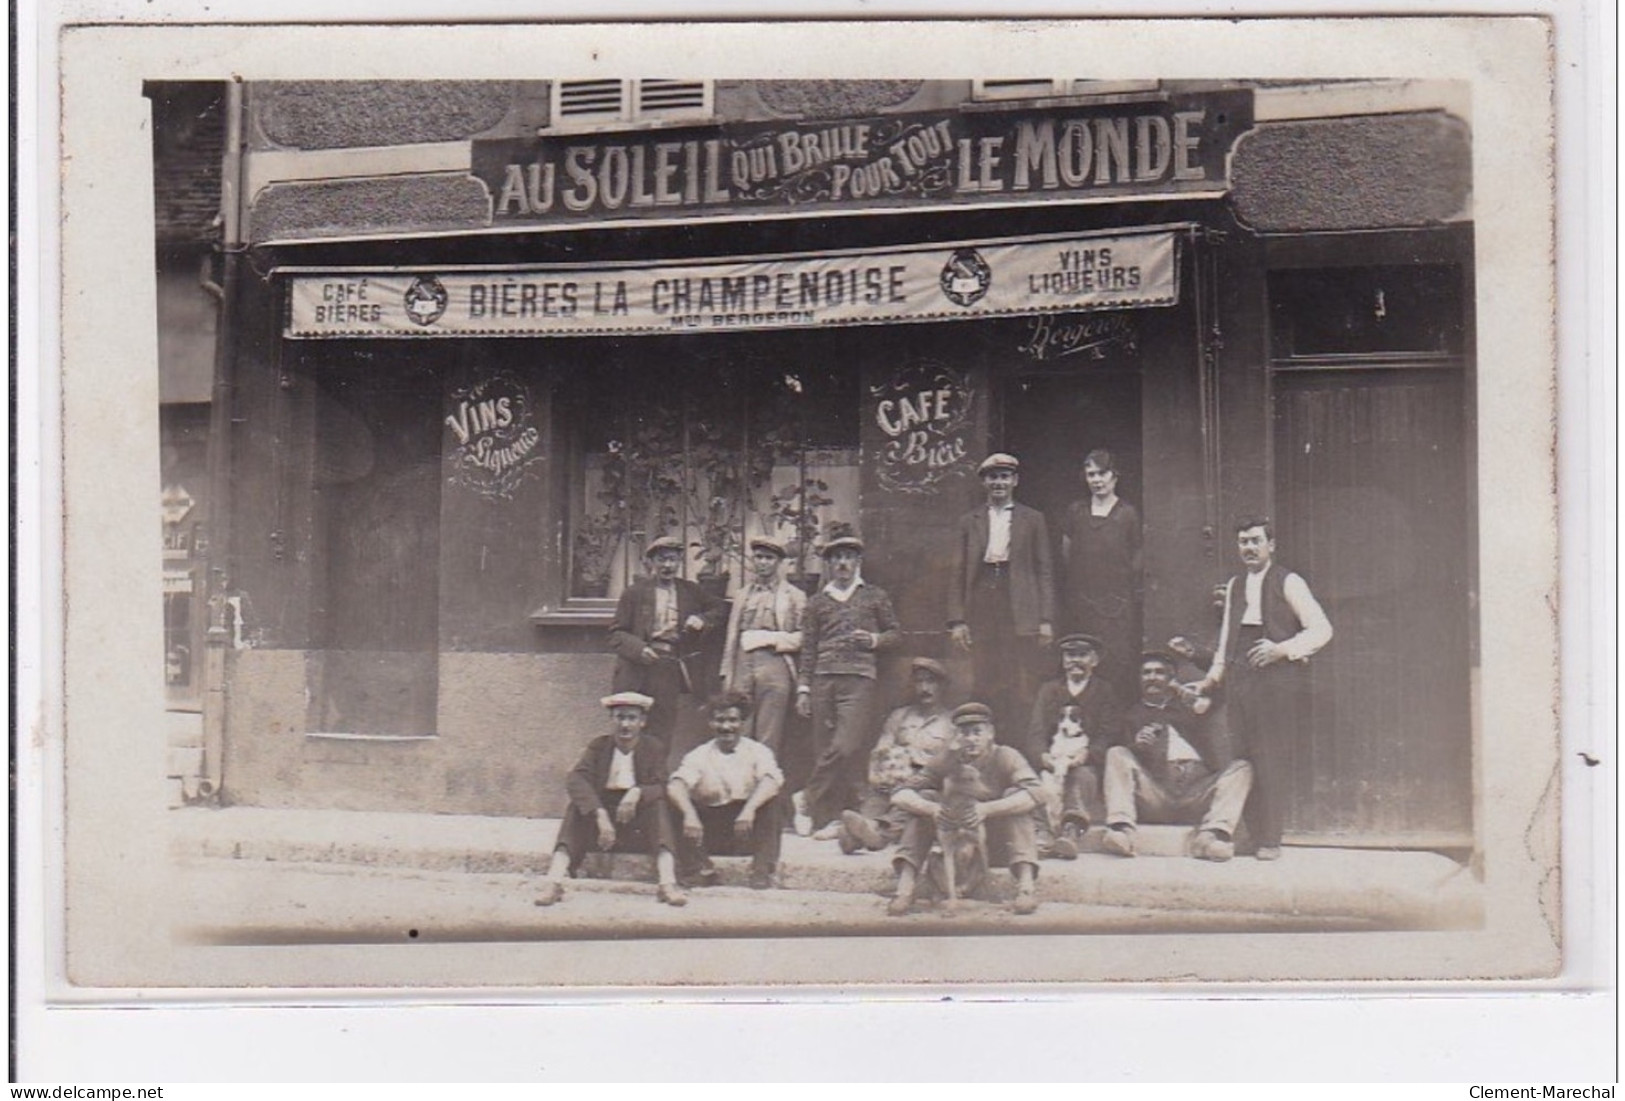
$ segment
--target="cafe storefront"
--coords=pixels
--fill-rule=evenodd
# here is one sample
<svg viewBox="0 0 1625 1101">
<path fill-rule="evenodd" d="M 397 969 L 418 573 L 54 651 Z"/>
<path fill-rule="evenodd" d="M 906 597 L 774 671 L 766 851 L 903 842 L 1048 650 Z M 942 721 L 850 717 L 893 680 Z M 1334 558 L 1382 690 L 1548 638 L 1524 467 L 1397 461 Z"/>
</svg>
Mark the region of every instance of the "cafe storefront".
<svg viewBox="0 0 1625 1101">
<path fill-rule="evenodd" d="M 1166 85 L 1005 99 L 972 82 L 903 82 L 861 109 L 789 112 L 775 81 L 704 89 L 698 121 L 593 126 L 570 114 L 569 88 L 519 84 L 424 89 L 427 103 L 456 98 L 464 134 L 398 145 L 441 164 L 420 174 L 368 175 L 355 149 L 387 146 L 378 137 L 314 148 L 296 121 L 343 110 L 358 88 L 250 86 L 243 98 L 244 261 L 232 284 L 223 531 L 228 552 L 211 572 L 223 705 L 214 717 L 223 800 L 250 804 L 522 815 L 558 813 L 562 774 L 602 722 L 595 703 L 610 682 L 604 630 L 650 539 L 675 534 L 689 547 L 687 574 L 726 598 L 743 579 L 747 539 L 772 534 L 791 548 L 790 576 L 816 586 L 819 544 L 833 523 L 852 524 L 869 545 L 864 575 L 894 595 L 911 653 L 944 657 L 951 528 L 980 497 L 975 465 L 992 449 L 1022 457 L 1021 499 L 1057 520 L 1084 491 L 1078 473 L 1085 452 L 1109 448 L 1144 524 L 1145 638 L 1213 635 L 1212 586 L 1236 570 L 1230 524 L 1244 514 L 1275 516 L 1283 559 L 1309 576 L 1338 628 L 1288 824 L 1298 841 L 1471 846 L 1471 234 L 1462 192 L 1448 218 L 1369 201 L 1360 226 L 1266 225 L 1286 204 L 1270 180 L 1345 136 L 1304 134 L 1325 120 L 1259 120 L 1252 87 Z M 1425 653 L 1384 647 L 1409 616 L 1430 625 Z M 1437 143 L 1465 139 L 1448 115 L 1432 112 Z M 1406 190 L 1405 178 L 1326 185 Z"/>
</svg>

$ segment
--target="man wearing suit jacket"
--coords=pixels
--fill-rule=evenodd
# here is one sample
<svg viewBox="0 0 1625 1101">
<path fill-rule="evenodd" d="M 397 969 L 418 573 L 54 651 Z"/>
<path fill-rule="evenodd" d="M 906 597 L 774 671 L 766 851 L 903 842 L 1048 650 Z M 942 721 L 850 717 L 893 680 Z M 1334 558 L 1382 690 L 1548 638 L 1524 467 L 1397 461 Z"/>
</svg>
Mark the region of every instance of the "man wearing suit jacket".
<svg viewBox="0 0 1625 1101">
<path fill-rule="evenodd" d="M 753 578 L 735 597 L 727 624 L 721 668 L 724 692 L 739 692 L 751 698 L 752 708 L 745 735 L 766 746 L 781 760 L 784 724 L 797 679 L 796 657 L 802 646 L 802 621 L 807 600 L 802 590 L 781 577 L 779 571 L 787 550 L 782 544 L 764 537 L 749 540 Z"/>
<path fill-rule="evenodd" d="M 671 750 L 679 696 L 694 691 L 686 661 L 694 655 L 703 634 L 720 621 L 724 604 L 694 583 L 679 577 L 683 555 L 683 544 L 674 537 L 660 537 L 649 543 L 644 556 L 652 575 L 633 582 L 620 596 L 609 634 L 609 648 L 617 657 L 611 686 L 614 692 L 633 691 L 652 697 L 646 733 L 662 742 Z"/>
<path fill-rule="evenodd" d="M 1127 857 L 1135 856 L 1135 829 L 1139 819 L 1172 824 L 1195 824 L 1199 827 L 1191 843 L 1191 854 L 1199 859 L 1223 862 L 1234 856 L 1233 835 L 1245 805 L 1253 777 L 1252 766 L 1245 760 L 1232 761 L 1222 768 L 1199 711 L 1205 700 L 1181 692 L 1174 679 L 1178 659 L 1163 652 L 1148 652 L 1141 659 L 1141 699 L 1125 712 L 1122 729 L 1124 742 L 1107 750 L 1103 784 L 1108 828 L 1102 842 L 1105 851 Z"/>
<path fill-rule="evenodd" d="M 615 732 L 592 739 L 564 782 L 570 803 L 559 830 L 549 872 L 535 901 L 537 906 L 550 906 L 562 899 L 564 879 L 574 877 L 585 855 L 590 851 L 648 853 L 656 859 L 659 900 L 673 906 L 684 906 L 687 900 L 675 877 L 675 837 L 666 800 L 665 747 L 643 734 L 652 699 L 641 693 L 620 692 L 600 700 L 609 713 Z"/>
<path fill-rule="evenodd" d="M 1019 477 L 1019 461 L 1011 455 L 996 452 L 978 467 L 986 494 L 986 504 L 962 516 L 956 534 L 955 557 L 948 602 L 948 625 L 953 644 L 973 655 L 974 697 L 992 704 L 998 726 L 1015 732 L 1023 728 L 1035 689 L 1033 672 L 1040 649 L 1053 640 L 1054 588 L 1051 546 L 1044 515 L 1013 500 Z"/>
</svg>

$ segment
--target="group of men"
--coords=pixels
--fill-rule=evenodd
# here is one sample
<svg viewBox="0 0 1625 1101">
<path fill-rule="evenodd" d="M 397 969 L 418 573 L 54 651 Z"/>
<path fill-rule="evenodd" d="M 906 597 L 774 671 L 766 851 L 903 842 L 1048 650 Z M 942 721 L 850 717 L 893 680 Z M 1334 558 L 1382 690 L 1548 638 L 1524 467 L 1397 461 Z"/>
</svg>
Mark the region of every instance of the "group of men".
<svg viewBox="0 0 1625 1101">
<path fill-rule="evenodd" d="M 901 645 L 900 623 L 887 593 L 862 578 L 863 542 L 853 534 L 832 538 L 822 547 L 823 585 L 810 597 L 781 575 L 787 548 L 770 538 L 750 540 L 751 579 L 728 606 L 682 577 L 683 545 L 665 537 L 646 548 L 649 574 L 622 593 L 609 638 L 618 659 L 608 707 L 616 730 L 590 744 L 567 783 L 571 803 L 540 903 L 555 902 L 588 849 L 654 852 L 663 901 L 683 905 L 683 885 L 715 881 L 709 856 L 728 851 L 752 855 L 752 886 L 773 885 L 782 829 L 789 826 L 852 852 L 897 846 L 898 889 L 888 912 L 907 913 L 939 828 L 970 829 L 983 836 L 993 866 L 1007 865 L 1016 881 L 1015 912 L 1032 913 L 1038 859 L 1074 859 L 1091 824 L 1102 823 L 1104 851 L 1132 857 L 1140 820 L 1196 825 L 1190 853 L 1206 860 L 1230 860 L 1244 815 L 1259 860 L 1281 856 L 1284 744 L 1300 736 L 1307 712 L 1306 661 L 1331 639 L 1331 625 L 1301 576 L 1274 565 L 1275 542 L 1268 520 L 1245 520 L 1236 529 L 1244 571 L 1225 584 L 1218 640 L 1206 673 L 1186 684 L 1179 681 L 1180 657 L 1157 649 L 1139 657 L 1137 698 L 1125 704 L 1099 670 L 1106 646 L 1098 636 L 1077 632 L 1055 640 L 1055 593 L 1048 531 L 1042 513 L 1014 501 L 1020 462 L 996 453 L 979 466 L 987 503 L 960 519 L 947 601 L 949 644 L 972 659 L 971 702 L 948 709 L 949 670 L 936 659 L 915 656 L 909 665 L 912 699 L 875 726 L 878 655 Z M 695 691 L 686 657 L 726 613 L 721 693 L 708 704 L 712 739 L 685 753 L 667 778 L 664 771 L 681 693 Z M 811 724 L 813 767 L 799 791 L 788 792 L 781 763 L 791 703 Z M 1224 685 L 1235 752 L 1223 754 L 1208 730 L 1212 694 Z M 972 810 L 948 810 L 944 798 L 949 774 L 977 776 Z M 1058 653 L 1062 675 L 1038 687 L 1034 672 Z M 1201 659 L 1196 648 L 1176 638 L 1181 658 Z"/>
</svg>

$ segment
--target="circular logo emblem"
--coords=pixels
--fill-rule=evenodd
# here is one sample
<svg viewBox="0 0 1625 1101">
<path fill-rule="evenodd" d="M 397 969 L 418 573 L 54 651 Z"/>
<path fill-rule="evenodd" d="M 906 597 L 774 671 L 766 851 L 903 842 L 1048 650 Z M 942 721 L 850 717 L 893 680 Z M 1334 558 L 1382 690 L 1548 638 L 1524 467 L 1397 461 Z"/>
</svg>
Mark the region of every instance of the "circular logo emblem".
<svg viewBox="0 0 1625 1101">
<path fill-rule="evenodd" d="M 985 296 L 991 285 L 992 273 L 989 266 L 975 249 L 957 249 L 950 257 L 941 274 L 940 282 L 944 293 L 950 301 L 962 307 L 969 307 Z"/>
<path fill-rule="evenodd" d="M 435 276 L 421 276 L 412 283 L 404 294 L 404 305 L 408 317 L 417 324 L 425 326 L 432 324 L 441 317 L 447 307 L 449 296 L 442 283 Z"/>
</svg>

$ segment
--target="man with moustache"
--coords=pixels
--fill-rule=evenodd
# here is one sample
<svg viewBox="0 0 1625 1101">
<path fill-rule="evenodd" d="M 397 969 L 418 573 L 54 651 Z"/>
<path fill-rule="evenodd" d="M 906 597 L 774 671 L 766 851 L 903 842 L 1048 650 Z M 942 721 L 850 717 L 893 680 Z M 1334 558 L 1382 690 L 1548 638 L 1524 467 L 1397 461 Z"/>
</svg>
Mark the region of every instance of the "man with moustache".
<svg viewBox="0 0 1625 1101">
<path fill-rule="evenodd" d="M 679 697 L 694 690 L 686 661 L 694 653 L 703 634 L 721 620 L 723 604 L 694 583 L 680 577 L 684 551 L 682 541 L 668 536 L 652 540 L 643 554 L 651 575 L 635 580 L 620 596 L 609 632 L 609 648 L 617 657 L 612 680 L 612 690 L 640 692 L 652 698 L 646 733 L 672 750 Z"/>
<path fill-rule="evenodd" d="M 751 855 L 750 888 L 772 888 L 779 856 L 782 831 L 781 805 L 777 797 L 784 779 L 771 749 L 742 735 L 751 709 L 748 698 L 736 692 L 713 697 L 708 706 L 713 738 L 687 752 L 668 783 L 668 796 L 682 822 L 677 837 L 680 872 L 686 881 L 710 887 L 721 879 L 710 858 L 715 855 Z"/>
<path fill-rule="evenodd" d="M 803 627 L 802 669 L 797 691 L 797 711 L 812 722 L 816 761 L 804 793 L 817 840 L 834 840 L 840 835 L 842 811 L 854 809 L 873 738 L 873 706 L 878 652 L 897 646 L 901 637 L 899 621 L 888 594 L 862 579 L 863 543 L 856 536 L 846 535 L 831 539 L 822 550 L 828 581 L 808 602 Z"/>
<path fill-rule="evenodd" d="M 1237 548 L 1246 570 L 1226 583 L 1221 628 L 1211 669 L 1193 688 L 1203 696 L 1222 683 L 1226 686 L 1229 724 L 1239 744 L 1238 754 L 1251 762 L 1253 777 L 1245 818 L 1259 861 L 1280 859 L 1284 805 L 1290 778 L 1286 768 L 1292 744 L 1305 738 L 1309 712 L 1309 659 L 1327 645 L 1333 636 L 1333 628 L 1303 577 L 1274 563 L 1276 545 L 1270 520 L 1250 517 L 1237 524 Z"/>
<path fill-rule="evenodd" d="M 946 749 L 954 731 L 944 697 L 949 680 L 948 670 L 940 663 L 927 657 L 915 657 L 911 663 L 910 681 L 913 693 L 912 701 L 893 710 L 884 722 L 879 738 L 870 754 L 867 783 L 860 788 L 858 807 L 841 814 L 843 831 L 838 838 L 842 851 L 851 854 L 863 849 L 878 851 L 899 840 L 908 815 L 890 804 L 892 794 L 920 777 L 927 765 Z"/>
<path fill-rule="evenodd" d="M 1100 772 L 1109 746 L 1117 739 L 1122 708 L 1110 683 L 1098 674 L 1105 644 L 1093 635 L 1070 634 L 1059 641 L 1063 677 L 1042 684 L 1034 701 L 1023 752 L 1035 769 L 1042 770 L 1055 766 L 1048 758 L 1052 741 L 1064 715 L 1071 714 L 1090 740 L 1085 761 L 1068 769 L 1062 790 L 1062 821 L 1051 822 L 1046 812 L 1039 810 L 1038 837 L 1041 855 L 1070 860 L 1078 855 L 1080 841 L 1101 810 Z"/>
</svg>

